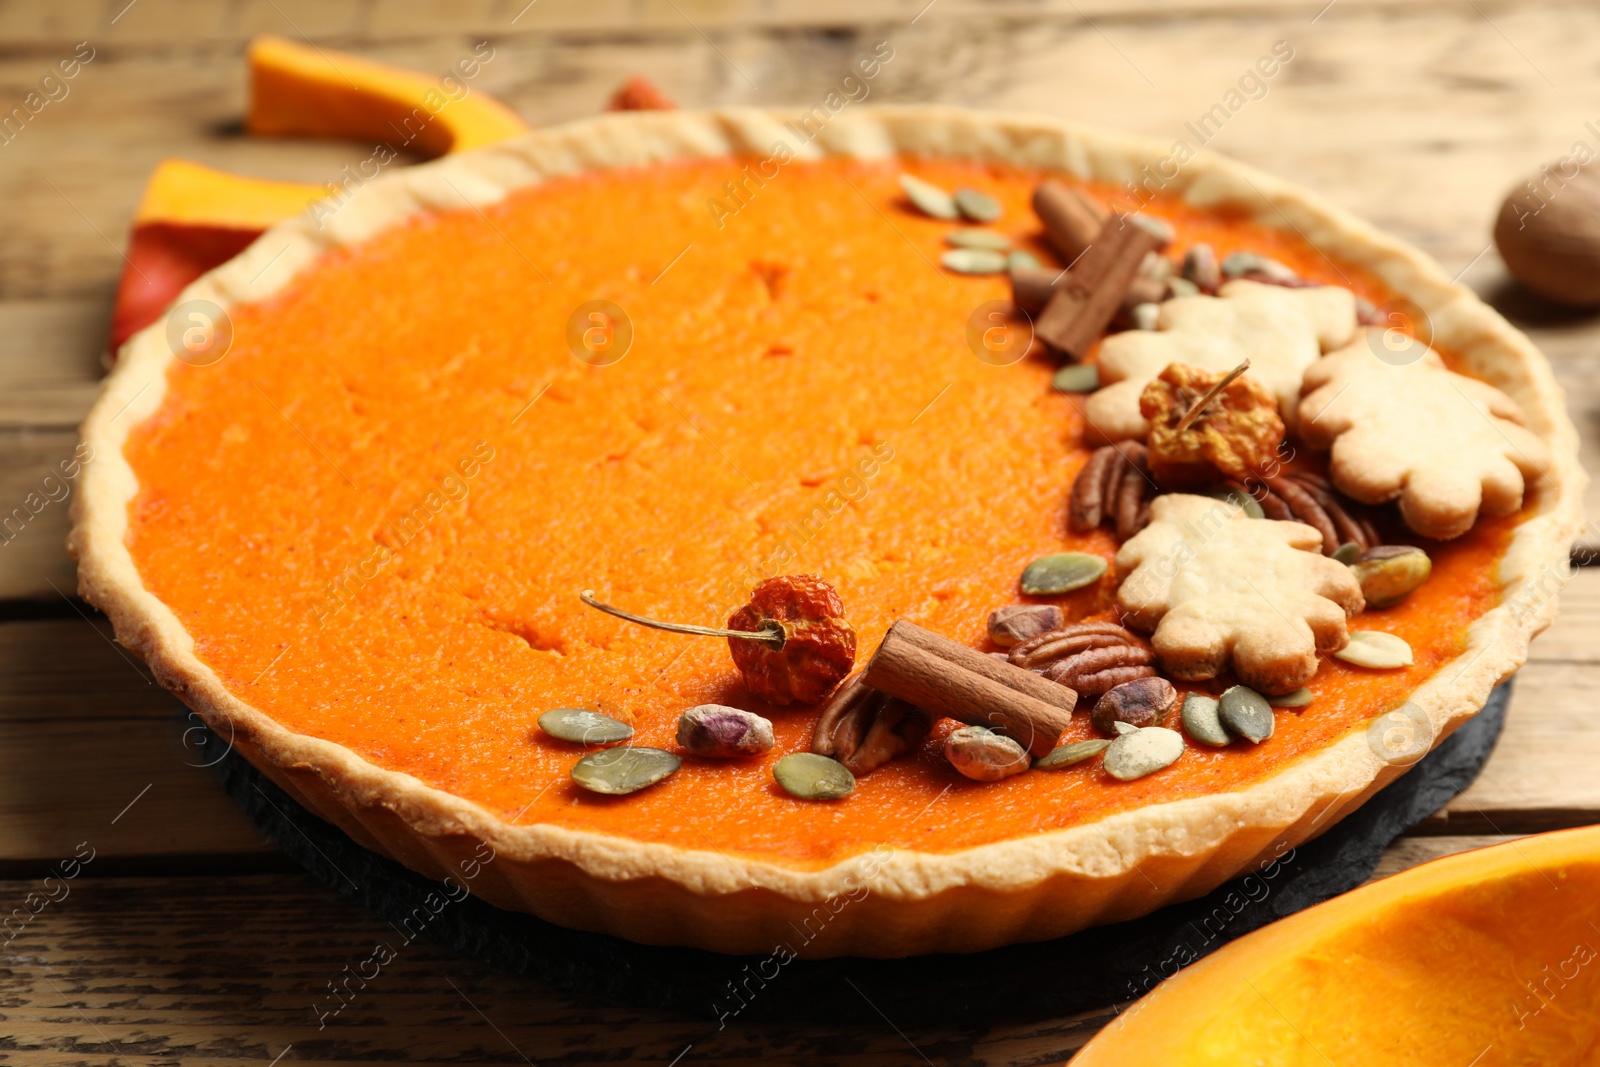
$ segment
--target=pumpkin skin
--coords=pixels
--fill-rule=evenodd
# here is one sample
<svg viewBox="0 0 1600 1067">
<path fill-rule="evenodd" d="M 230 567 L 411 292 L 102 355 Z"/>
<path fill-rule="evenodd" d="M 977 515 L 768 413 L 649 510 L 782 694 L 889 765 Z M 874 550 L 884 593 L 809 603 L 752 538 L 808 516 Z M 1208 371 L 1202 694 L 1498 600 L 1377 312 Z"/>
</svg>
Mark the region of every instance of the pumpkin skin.
<svg viewBox="0 0 1600 1067">
<path fill-rule="evenodd" d="M 1158 1063 L 1174 1067 L 1241 1064 L 1308 1065 L 1539 1064 L 1548 1067 L 1593 1063 L 1600 1030 L 1600 826 L 1546 834 L 1446 857 L 1358 889 L 1242 938 L 1176 974 L 1121 1015 L 1072 1060 L 1074 1067 Z"/>
<path fill-rule="evenodd" d="M 374 141 L 388 146 L 386 163 L 399 147 L 429 157 L 486 145 L 526 132 L 530 127 L 510 109 L 456 76 L 448 95 L 435 78 L 264 34 L 252 41 L 248 53 L 252 92 L 245 128 L 257 135 L 338 137 Z M 179 159 L 168 159 L 153 172 L 136 213 L 115 304 L 108 348 L 114 354 L 133 333 L 157 319 L 191 281 L 239 253 L 269 227 L 302 211 L 335 191 L 330 185 L 247 178 Z M 356 175 L 355 184 L 378 171 L 368 163 L 371 174 Z M 401 146 L 392 143 L 403 136 L 412 138 Z"/>
</svg>

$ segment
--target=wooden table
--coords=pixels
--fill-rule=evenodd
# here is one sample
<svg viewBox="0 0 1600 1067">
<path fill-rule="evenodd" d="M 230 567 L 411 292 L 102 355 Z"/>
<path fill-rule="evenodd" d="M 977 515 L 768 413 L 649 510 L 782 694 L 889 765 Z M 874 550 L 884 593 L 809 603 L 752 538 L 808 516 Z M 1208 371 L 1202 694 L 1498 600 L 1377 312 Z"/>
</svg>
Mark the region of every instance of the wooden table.
<svg viewBox="0 0 1600 1067">
<path fill-rule="evenodd" d="M 1288 66 L 1217 134 L 1211 146 L 1305 184 L 1423 247 L 1535 337 L 1565 383 L 1591 466 L 1600 448 L 1600 320 L 1541 308 L 1510 287 L 1486 233 L 1501 194 L 1540 162 L 1565 155 L 1579 139 L 1600 150 L 1600 74 L 1587 43 L 1600 36 L 1600 9 L 1565 4 L 1242 0 L 1056 0 L 980 5 L 962 0 L 777 0 L 741 5 L 701 0 L 481 0 L 440 5 L 381 0 L 244 0 L 210 5 L 167 0 L 0 2 L 0 106 L 9 110 L 53 63 L 87 39 L 96 58 L 0 155 L 0 511 L 9 511 L 75 446 L 75 427 L 94 398 L 110 305 L 129 221 L 146 176 L 159 159 L 173 154 L 255 175 L 326 182 L 367 154 L 369 145 L 255 141 L 241 134 L 244 41 L 270 31 L 420 69 L 441 70 L 485 39 L 497 50 L 477 83 L 541 124 L 590 114 L 626 75 L 644 72 L 684 105 L 815 102 L 872 41 L 891 40 L 897 56 L 873 87 L 875 101 L 935 101 L 1046 112 L 1174 139 L 1280 39 L 1295 49 Z M 64 503 L 51 503 L 0 551 L 0 878 L 0 913 L 39 906 L 42 875 L 92 848 L 95 859 L 0 948 L 0 1050 L 15 1063 L 409 1062 L 1042 1063 L 1062 1061 L 1117 1009 L 1022 1026 L 956 1017 L 946 1027 L 729 1025 L 589 1004 L 467 962 L 427 943 L 413 944 L 338 1018 L 319 1031 L 311 1005 L 344 966 L 365 957 L 386 925 L 294 870 L 236 811 L 212 779 L 179 707 L 75 596 Z M 1600 813 L 1600 721 L 1588 707 L 1600 680 L 1600 571 L 1579 571 L 1563 595 L 1564 614 L 1520 674 L 1505 737 L 1478 783 L 1387 854 L 1379 874 L 1512 835 L 1592 822 Z"/>
</svg>

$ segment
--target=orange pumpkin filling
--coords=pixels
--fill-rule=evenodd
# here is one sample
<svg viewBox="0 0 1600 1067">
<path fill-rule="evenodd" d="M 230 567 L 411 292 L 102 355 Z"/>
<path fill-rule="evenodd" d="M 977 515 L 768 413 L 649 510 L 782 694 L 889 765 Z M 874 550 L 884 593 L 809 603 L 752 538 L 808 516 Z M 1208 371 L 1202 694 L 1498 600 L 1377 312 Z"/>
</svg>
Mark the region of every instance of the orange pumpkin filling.
<svg viewBox="0 0 1600 1067">
<path fill-rule="evenodd" d="M 1433 576 L 1408 600 L 1352 624 L 1401 634 L 1416 652 L 1411 669 L 1375 672 L 1325 660 L 1309 708 L 1277 712 L 1277 734 L 1259 747 L 1189 748 L 1173 767 L 1125 784 L 1091 764 L 982 784 L 963 779 L 941 756 L 946 721 L 920 751 L 876 770 L 841 804 L 802 803 L 773 784 L 771 763 L 809 745 L 815 708 L 767 706 L 744 691 L 724 641 L 649 631 L 584 607 L 580 589 L 650 617 L 721 626 L 761 575 L 812 572 L 839 589 L 859 638 L 859 665 L 897 617 L 982 648 L 987 613 L 1017 600 L 1018 573 L 1036 556 L 1069 549 L 1114 554 L 1110 533 L 1069 535 L 1064 511 L 1073 474 L 1086 456 L 1077 399 L 1050 391 L 1051 360 L 992 366 L 967 347 L 968 318 L 986 301 L 1009 299 L 1005 278 L 955 276 L 936 265 L 950 226 L 906 207 L 891 163 L 790 163 L 764 185 L 744 177 L 744 161 L 714 160 L 583 175 L 524 190 L 493 207 L 418 217 L 355 248 L 330 253 L 271 299 L 233 311 L 233 349 L 213 366 L 173 365 L 163 408 L 134 434 L 126 451 L 140 483 L 127 539 L 146 586 L 179 615 L 203 659 L 235 694 L 293 730 L 335 741 L 376 763 L 518 819 L 818 868 L 879 844 L 942 853 L 1097 820 L 1116 811 L 1243 786 L 1323 747 L 1391 707 L 1464 647 L 1466 625 L 1495 602 L 1495 567 L 1519 518 L 1485 521 L 1459 541 L 1431 546 Z M 543 736 L 535 720 L 551 707 L 592 707 L 635 723 L 637 743 L 671 749 L 679 713 L 705 701 L 733 704 L 772 718 L 778 746 L 765 757 L 728 763 L 692 760 L 662 785 L 616 800 L 583 793 L 567 777 L 582 749 Z M 1155 203 L 1186 244 L 1263 252 L 1308 276 L 1380 302 L 1390 296 L 1373 277 L 1331 263 L 1292 233 L 1176 203 Z M 997 196 L 1006 212 L 996 227 L 1045 255 L 1028 198 L 1041 173 L 998 165 L 910 160 L 905 167 L 948 189 L 968 184 Z M 568 341 L 593 323 L 576 309 L 594 299 L 615 303 L 631 321 L 632 344 L 618 362 L 575 359 Z M 1111 606 L 1111 579 L 1056 600 L 1072 619 Z M 1063 742 L 1094 736 L 1080 713 Z"/>
</svg>

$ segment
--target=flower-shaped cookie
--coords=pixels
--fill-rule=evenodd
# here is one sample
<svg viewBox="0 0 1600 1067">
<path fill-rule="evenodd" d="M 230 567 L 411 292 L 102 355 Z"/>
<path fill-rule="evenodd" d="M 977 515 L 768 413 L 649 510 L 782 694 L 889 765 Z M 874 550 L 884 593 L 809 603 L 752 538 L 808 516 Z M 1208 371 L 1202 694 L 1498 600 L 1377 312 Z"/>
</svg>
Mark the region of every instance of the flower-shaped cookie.
<svg viewBox="0 0 1600 1067">
<path fill-rule="evenodd" d="M 1248 375 L 1265 385 L 1278 400 L 1280 412 L 1290 427 L 1300 394 L 1302 374 L 1321 354 L 1346 343 L 1358 326 L 1353 294 L 1339 287 L 1290 288 L 1237 279 L 1223 286 L 1218 297 L 1200 295 L 1175 298 L 1162 303 L 1157 331 L 1133 330 L 1108 336 L 1101 344 L 1098 366 L 1103 387 L 1089 397 L 1084 411 L 1091 431 L 1110 441 L 1145 437 L 1150 426 L 1140 411 L 1140 392 L 1170 364 L 1178 362 L 1215 372 L 1227 371 L 1247 358 L 1252 363 Z"/>
<path fill-rule="evenodd" d="M 1348 643 L 1347 620 L 1365 607 L 1360 585 L 1349 567 L 1321 554 L 1322 536 L 1313 528 L 1302 523 L 1249 518 L 1240 508 L 1209 497 L 1168 493 L 1152 501 L 1150 524 L 1121 547 L 1115 561 L 1126 575 L 1116 596 L 1125 624 L 1154 634 L 1151 642 L 1166 675 L 1179 680 L 1209 680 L 1231 664 L 1240 682 L 1264 693 L 1285 693 L 1300 687 L 1317 672 L 1317 653 L 1337 651 Z"/>
<path fill-rule="evenodd" d="M 1495 386 L 1447 370 L 1437 353 L 1406 337 L 1400 349 L 1370 343 L 1364 335 L 1316 363 L 1304 376 L 1305 395 L 1299 406 L 1299 434 L 1309 447 L 1331 450 L 1329 471 L 1336 486 L 1350 497 L 1373 505 L 1398 498 L 1402 516 L 1413 530 L 1430 538 L 1449 539 L 1469 531 L 1479 514 L 1506 515 L 1521 507 L 1525 486 L 1549 464 L 1549 451 L 1540 439 L 1520 425 L 1523 417 L 1517 404 Z M 1390 331 L 1383 339 L 1391 342 L 1404 336 Z"/>
</svg>

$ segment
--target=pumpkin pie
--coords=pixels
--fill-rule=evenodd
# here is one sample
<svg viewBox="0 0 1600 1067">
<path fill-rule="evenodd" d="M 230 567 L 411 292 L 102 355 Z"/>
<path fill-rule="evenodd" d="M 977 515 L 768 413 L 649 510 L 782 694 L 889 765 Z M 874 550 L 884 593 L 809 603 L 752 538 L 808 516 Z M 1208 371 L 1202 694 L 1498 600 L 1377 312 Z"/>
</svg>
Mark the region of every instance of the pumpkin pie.
<svg viewBox="0 0 1600 1067">
<path fill-rule="evenodd" d="M 81 589 L 166 684 L 286 792 L 365 846 L 513 910 L 653 944 L 820 956 L 972 951 L 1125 919 L 1204 892 L 1326 829 L 1476 712 L 1551 619 L 1580 516 L 1576 437 L 1547 363 L 1522 335 L 1414 250 L 1299 189 L 1220 157 L 1199 156 L 1159 189 L 1136 184 L 1164 147 L 1046 119 L 952 109 L 849 107 L 821 125 L 778 111 L 609 114 L 374 179 L 335 210 L 284 222 L 184 292 L 178 307 L 206 319 L 198 350 L 162 321 L 129 341 L 83 431 L 96 451 L 73 515 Z M 1360 457 L 1394 420 L 1295 404 L 1297 378 L 1363 337 L 1353 309 L 1405 299 L 1431 322 L 1424 390 L 1454 376 L 1492 392 L 1536 460 L 1515 469 L 1485 452 L 1494 487 L 1466 531 L 1442 540 L 1408 536 L 1394 485 Z M 1046 178 L 1159 226 L 1169 263 L 1202 245 L 1238 275 L 1223 286 L 1172 283 L 1072 371 L 1115 353 L 1115 428 L 1093 428 L 1085 396 L 1052 388 L 1059 361 L 1038 341 L 998 360 L 984 339 L 995 314 L 1025 334 L 1011 287 L 973 241 L 1063 268 L 1029 203 Z M 777 703 L 746 682 L 725 642 L 642 628 L 586 605 L 582 591 L 643 616 L 722 628 L 766 578 L 805 574 L 827 583 L 847 612 L 859 672 L 835 697 L 909 724 L 838 800 L 797 798 L 773 768 L 817 745 L 825 699 Z M 956 721 L 930 701 L 870 699 L 895 623 L 908 651 L 961 647 L 942 660 L 992 684 L 1075 692 L 1045 745 Z M 1238 356 L 1256 359 L 1257 384 L 1222 397 L 1286 458 L 1259 486 L 1147 488 L 1151 449 L 1179 441 L 1188 473 L 1227 428 L 1201 395 Z M 627 725 L 627 745 L 673 752 L 681 765 L 649 787 L 611 797 L 583 789 L 572 768 L 597 748 L 540 729 L 541 715 L 579 708 Z M 680 717 L 711 704 L 770 720 L 771 748 L 734 759 L 703 759 L 678 744 Z M 1363 595 L 1361 548 L 1373 563 L 1420 548 L 1430 569 L 1421 587 Z M 1206 581 L 1267 593 L 1247 620 L 1216 624 Z M 1402 760 L 1372 740 L 1399 713 L 1423 740 Z M 953 223 L 927 190 L 970 190 L 954 202 L 987 225 Z M 1184 554 L 1212 503 L 1224 532 Z M 1039 651 L 1099 649 L 1105 671 Z M 1160 708 L 1106 695 L 1138 682 Z M 840 756 L 836 715 L 817 761 Z M 1170 418 L 1177 402 L 1211 426 Z"/>
</svg>

